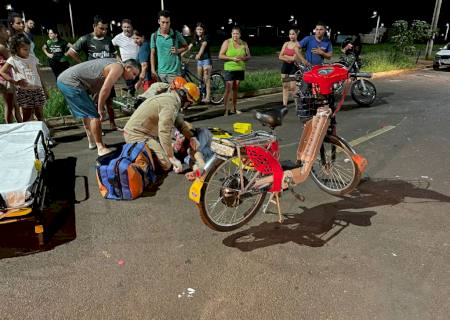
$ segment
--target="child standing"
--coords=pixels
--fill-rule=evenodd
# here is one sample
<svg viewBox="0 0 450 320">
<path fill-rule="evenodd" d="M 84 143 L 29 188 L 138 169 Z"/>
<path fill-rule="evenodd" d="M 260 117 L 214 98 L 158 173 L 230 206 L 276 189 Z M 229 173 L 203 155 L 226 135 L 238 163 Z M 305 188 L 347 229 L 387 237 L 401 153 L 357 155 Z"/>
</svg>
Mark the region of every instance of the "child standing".
<svg viewBox="0 0 450 320">
<path fill-rule="evenodd" d="M 4 113 L 5 119 L 5 123 L 13 123 L 13 117 L 15 116 L 17 122 L 21 122 L 21 118 L 19 110 L 16 107 L 14 99 L 14 86 L 0 76 L 0 94 L 2 94 L 5 105 Z M 10 56 L 10 54 L 7 43 L 9 36 L 6 26 L 0 23 L 0 70 Z M 12 73 L 9 74 L 12 76 Z"/>
<path fill-rule="evenodd" d="M 17 104 L 21 109 L 24 122 L 31 120 L 33 113 L 38 121 L 43 121 L 43 107 L 46 101 L 46 96 L 37 67 L 38 59 L 34 56 L 30 54 L 30 41 L 22 34 L 17 34 L 10 39 L 12 56 L 8 58 L 6 62 L 0 70 L 0 75 L 7 81 L 16 85 L 16 94 Z M 11 68 L 13 72 L 13 77 L 10 76 Z"/>
</svg>

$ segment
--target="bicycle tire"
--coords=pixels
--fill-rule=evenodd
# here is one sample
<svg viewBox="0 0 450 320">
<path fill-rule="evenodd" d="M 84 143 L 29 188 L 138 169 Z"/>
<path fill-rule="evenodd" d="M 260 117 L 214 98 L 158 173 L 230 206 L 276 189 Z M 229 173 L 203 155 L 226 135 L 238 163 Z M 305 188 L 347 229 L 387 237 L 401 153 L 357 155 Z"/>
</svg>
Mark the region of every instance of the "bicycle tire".
<svg viewBox="0 0 450 320">
<path fill-rule="evenodd" d="M 342 196 L 354 190 L 361 180 L 361 173 L 358 166 L 355 162 L 352 157 L 356 154 L 352 148 L 342 139 L 336 136 L 331 135 L 327 135 L 324 140 L 316 160 L 311 170 L 311 178 L 322 190 L 332 195 Z"/>
<path fill-rule="evenodd" d="M 377 94 L 375 85 L 371 82 L 367 80 L 363 80 L 365 85 L 366 89 L 365 91 L 361 83 L 362 83 L 363 79 L 358 79 L 352 83 L 350 91 L 351 91 L 351 96 L 354 101 L 358 103 L 358 105 L 363 106 L 368 106 L 372 104 L 375 100 Z"/>
<path fill-rule="evenodd" d="M 243 214 L 241 219 L 227 223 L 218 220 L 227 213 L 225 211 L 233 211 L 234 207 L 225 201 L 231 201 L 220 196 L 226 186 L 229 189 L 233 188 L 233 183 L 239 184 L 239 179 L 235 177 L 231 174 L 231 170 L 227 172 L 226 166 L 229 165 L 231 169 L 236 168 L 238 171 L 238 166 L 233 162 L 233 158 L 225 160 L 221 159 L 217 159 L 213 166 L 206 176 L 202 190 L 199 204 L 197 204 L 202 221 L 210 228 L 214 230 L 223 232 L 235 230 L 249 222 L 255 216 L 262 204 L 268 191 L 263 191 L 243 200 L 237 197 L 238 203 L 234 210 L 233 217 L 236 215 L 236 210 L 244 203 L 248 200 L 255 198 L 248 208 Z M 219 217 L 215 216 L 213 210 L 220 205 L 219 210 L 222 210 Z M 213 197 L 217 191 L 217 199 L 209 199 L 209 193 Z M 209 205 L 209 201 L 215 201 L 215 204 Z M 224 175 L 220 175 L 222 168 Z M 250 172 L 256 173 L 256 171 L 248 170 Z M 240 185 L 234 185 L 235 189 Z M 233 205 L 237 199 L 233 199 Z M 215 181 L 216 175 L 218 179 Z M 223 177 L 223 180 L 219 180 Z"/>
<path fill-rule="evenodd" d="M 218 72 L 213 72 L 210 77 L 211 89 L 211 103 L 215 105 L 216 105 L 223 103 L 226 84 L 225 80 L 222 74 Z"/>
</svg>

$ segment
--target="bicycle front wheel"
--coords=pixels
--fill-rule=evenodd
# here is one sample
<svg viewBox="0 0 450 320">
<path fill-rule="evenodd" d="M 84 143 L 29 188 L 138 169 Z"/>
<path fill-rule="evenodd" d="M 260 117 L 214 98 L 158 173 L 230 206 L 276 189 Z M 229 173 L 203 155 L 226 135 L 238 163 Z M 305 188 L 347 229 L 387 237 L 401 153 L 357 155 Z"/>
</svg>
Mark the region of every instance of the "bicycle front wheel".
<svg viewBox="0 0 450 320">
<path fill-rule="evenodd" d="M 249 222 L 258 211 L 265 198 L 267 191 L 263 190 L 255 190 L 252 186 L 255 176 L 259 174 L 256 170 L 243 168 L 243 175 L 241 180 L 239 161 L 238 157 L 226 160 L 218 159 L 206 176 L 202 190 L 200 203 L 198 205 L 202 221 L 210 228 L 217 231 L 231 231 L 236 229 Z"/>
<path fill-rule="evenodd" d="M 225 90 L 226 83 L 224 78 L 221 73 L 215 72 L 213 73 L 212 73 L 210 77 L 211 85 L 211 103 L 214 104 L 220 104 L 223 102 Z"/>
<path fill-rule="evenodd" d="M 311 177 L 316 184 L 324 191 L 333 195 L 344 195 L 354 190 L 361 178 L 361 173 L 357 165 L 353 159 L 355 152 L 343 142 L 335 136 L 326 136 L 324 140 L 319 153 L 311 171 Z"/>
</svg>

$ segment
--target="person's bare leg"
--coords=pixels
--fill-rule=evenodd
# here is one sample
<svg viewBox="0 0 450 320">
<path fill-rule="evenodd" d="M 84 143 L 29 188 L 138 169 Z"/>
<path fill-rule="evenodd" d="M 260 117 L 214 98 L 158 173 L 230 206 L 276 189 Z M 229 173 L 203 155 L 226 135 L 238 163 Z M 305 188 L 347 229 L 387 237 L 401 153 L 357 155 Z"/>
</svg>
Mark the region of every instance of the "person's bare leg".
<svg viewBox="0 0 450 320">
<path fill-rule="evenodd" d="M 5 123 L 11 123 L 13 122 L 14 100 L 14 95 L 11 93 L 3 93 L 3 98 L 5 102 L 4 117 Z"/>
<path fill-rule="evenodd" d="M 44 121 L 43 112 L 43 108 L 42 106 L 40 107 L 36 107 L 34 108 L 34 112 L 35 116 L 38 121 Z"/>
<path fill-rule="evenodd" d="M 18 105 L 17 103 L 15 89 L 14 92 L 12 94 L 12 104 L 14 112 L 14 115 L 17 123 L 19 123 L 23 122 L 23 119 L 21 109 Z"/>
<path fill-rule="evenodd" d="M 289 82 L 290 86 L 290 91 L 293 99 L 295 99 L 296 87 L 296 83 L 295 81 L 291 81 Z M 284 105 L 287 105 L 288 101 L 287 99 L 287 103 Z"/>
<path fill-rule="evenodd" d="M 225 115 L 228 115 L 228 106 L 230 98 L 230 94 L 233 86 L 233 81 L 226 81 L 226 86 L 224 95 L 224 99 Z"/>
<path fill-rule="evenodd" d="M 21 107 L 22 112 L 23 122 L 31 121 L 30 120 L 33 114 L 33 108 L 27 108 Z"/>
<path fill-rule="evenodd" d="M 102 135 L 101 124 L 100 119 L 96 118 L 88 118 L 89 128 L 89 130 L 93 137 L 95 141 L 95 143 L 97 147 L 97 151 L 99 156 L 100 156 L 108 153 L 112 151 L 106 147 L 102 140 Z"/>
<path fill-rule="evenodd" d="M 289 83 L 282 80 L 282 101 L 284 106 L 286 106 L 288 104 L 289 94 Z M 282 78 L 283 80 L 283 77 Z"/>
<path fill-rule="evenodd" d="M 233 98 L 232 103 L 234 112 L 238 114 L 238 113 L 242 113 L 241 112 L 237 110 L 237 100 L 238 90 L 240 82 L 239 80 L 235 80 L 233 83 Z"/>
<path fill-rule="evenodd" d="M 211 97 L 211 82 L 210 78 L 211 72 L 211 66 L 208 66 L 204 68 L 204 73 L 203 78 L 205 83 L 206 89 L 206 94 L 205 101 L 206 103 L 210 103 Z"/>
<path fill-rule="evenodd" d="M 97 148 L 93 134 L 91 131 L 90 126 L 90 118 L 83 118 L 83 123 L 86 134 L 88 141 L 89 149 L 95 149 Z"/>
</svg>

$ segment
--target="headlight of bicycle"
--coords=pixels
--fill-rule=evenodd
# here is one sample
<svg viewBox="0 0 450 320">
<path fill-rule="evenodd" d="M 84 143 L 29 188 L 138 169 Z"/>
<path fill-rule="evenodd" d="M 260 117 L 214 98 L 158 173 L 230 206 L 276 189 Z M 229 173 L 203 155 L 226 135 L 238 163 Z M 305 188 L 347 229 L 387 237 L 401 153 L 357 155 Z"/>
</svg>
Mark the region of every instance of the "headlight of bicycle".
<svg viewBox="0 0 450 320">
<path fill-rule="evenodd" d="M 222 156 L 231 157 L 233 156 L 235 152 L 235 148 L 233 147 L 224 145 L 219 143 L 215 141 L 212 141 L 211 144 L 211 150 L 215 153 Z"/>
</svg>

